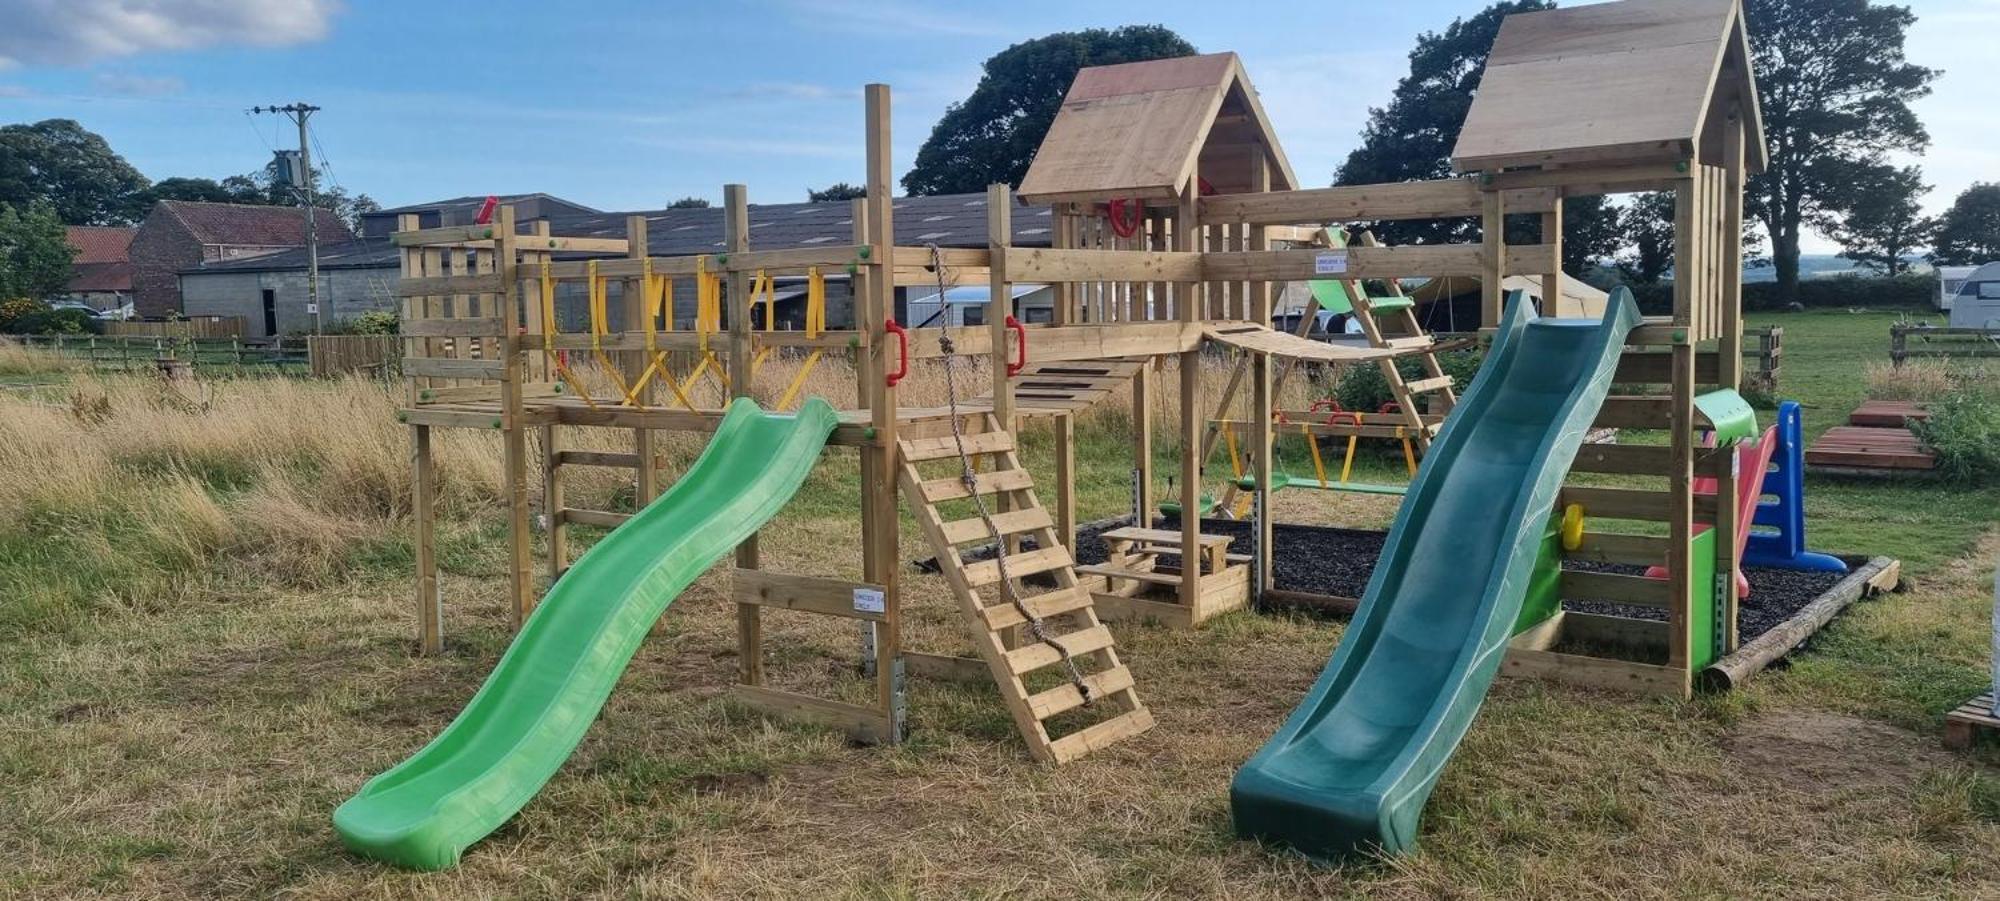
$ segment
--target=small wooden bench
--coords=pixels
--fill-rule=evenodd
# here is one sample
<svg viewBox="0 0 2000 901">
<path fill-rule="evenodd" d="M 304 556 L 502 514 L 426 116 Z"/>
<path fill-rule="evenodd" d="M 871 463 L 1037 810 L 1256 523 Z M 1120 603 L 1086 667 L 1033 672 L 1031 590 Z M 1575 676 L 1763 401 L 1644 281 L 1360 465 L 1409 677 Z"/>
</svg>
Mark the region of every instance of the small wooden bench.
<svg viewBox="0 0 2000 901">
<path fill-rule="evenodd" d="M 1121 566 L 1133 562 L 1131 558 L 1136 556 L 1179 555 L 1182 549 L 1182 533 L 1178 531 L 1135 527 L 1124 527 L 1101 533 L 1107 548 L 1107 563 Z M 1216 573 L 1221 571 L 1230 560 L 1226 550 L 1233 540 L 1231 536 L 1204 533 L 1198 537 L 1199 551 L 1204 573 Z"/>
</svg>

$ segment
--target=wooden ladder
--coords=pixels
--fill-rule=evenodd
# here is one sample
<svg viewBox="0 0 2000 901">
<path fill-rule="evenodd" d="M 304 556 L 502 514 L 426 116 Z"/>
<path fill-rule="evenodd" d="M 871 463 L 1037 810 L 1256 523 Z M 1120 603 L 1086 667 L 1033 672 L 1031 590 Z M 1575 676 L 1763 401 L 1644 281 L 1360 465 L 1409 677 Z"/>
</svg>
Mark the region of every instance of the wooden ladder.
<svg viewBox="0 0 2000 901">
<path fill-rule="evenodd" d="M 1030 473 L 1021 465 L 1012 436 L 988 416 L 985 431 L 963 436 L 964 450 L 976 463 L 975 487 L 969 489 L 958 471 L 959 445 L 952 436 L 901 440 L 900 485 L 968 622 L 973 638 L 1034 758 L 1063 763 L 1150 728 L 1155 720 L 1134 692 L 1132 674 L 1119 660 L 1110 631 L 1097 617 L 1090 592 L 1079 583 L 1070 551 L 1058 540 L 1051 517 L 1035 494 Z M 982 496 L 1005 545 L 1031 539 L 1035 549 L 1008 553 L 1007 568 L 1015 595 L 1078 665 L 1092 707 L 1109 708 L 1113 715 L 1056 738 L 1048 721 L 1085 705 L 1085 697 L 1069 676 L 1062 651 L 1047 642 L 1034 641 L 1023 627 L 1028 621 L 1003 594 L 998 560 L 965 561 L 960 548 L 994 543 L 994 536 L 977 514 L 947 522 L 938 505 L 975 497 Z M 1031 596 L 1023 578 L 1041 573 L 1052 578 L 1056 587 Z M 1027 678 L 1041 670 L 1062 679 L 1058 685 L 1031 691 Z M 948 460 L 954 468 L 949 476 L 925 477 L 919 464 Z M 1010 646 L 1009 636 L 1016 634 L 1026 643 Z"/>
<path fill-rule="evenodd" d="M 1342 283 L 1348 294 L 1354 316 L 1373 347 L 1401 350 L 1422 349 L 1415 356 L 1421 363 L 1425 375 L 1415 380 L 1405 380 L 1398 366 L 1398 359 L 1383 359 L 1379 364 L 1405 424 L 1421 450 L 1427 451 L 1438 427 L 1427 421 L 1416 401 L 1421 395 L 1436 394 L 1438 414 L 1446 414 L 1457 402 L 1452 378 L 1445 373 L 1436 355 L 1434 337 L 1427 333 L 1416 315 L 1414 305 L 1400 305 L 1379 318 L 1361 282 L 1355 279 L 1343 279 Z M 1359 244 L 1364 247 L 1381 247 L 1371 232 L 1361 232 Z M 1399 283 L 1391 278 L 1388 282 L 1390 297 L 1400 300 L 1405 298 Z"/>
</svg>

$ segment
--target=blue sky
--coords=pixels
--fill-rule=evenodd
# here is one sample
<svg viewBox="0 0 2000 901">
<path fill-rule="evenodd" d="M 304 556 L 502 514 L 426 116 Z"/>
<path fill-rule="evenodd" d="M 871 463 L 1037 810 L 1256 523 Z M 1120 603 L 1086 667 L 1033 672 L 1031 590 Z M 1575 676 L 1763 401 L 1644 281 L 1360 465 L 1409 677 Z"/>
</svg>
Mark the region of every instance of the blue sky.
<svg viewBox="0 0 2000 901">
<path fill-rule="evenodd" d="M 148 177 L 221 176 L 253 170 L 296 139 L 284 119 L 245 116 L 249 106 L 303 100 L 325 107 L 313 122 L 336 181 L 390 205 L 468 194 L 547 191 L 604 209 L 650 209 L 687 194 L 717 199 L 723 182 L 746 182 L 753 202 L 803 201 L 806 188 L 861 179 L 861 84 L 882 80 L 896 89 L 894 143 L 899 176 L 945 106 L 971 90 L 983 59 L 1014 42 L 1059 30 L 1138 23 L 1164 23 L 1203 50 L 1240 52 L 1303 182 L 1324 184 L 1355 140 L 1369 106 L 1386 101 L 1416 35 L 1481 8 L 1478 0 L 1412 0 L 1384 3 L 1045 2 L 981 4 L 807 0 L 690 4 L 626 2 L 386 2 L 299 0 L 0 0 L 0 123 L 68 116 L 101 133 Z M 1991 139 L 1992 85 L 2000 70 L 1987 47 L 2000 26 L 2000 0 L 1916 0 L 1911 57 L 1948 71 L 1919 109 L 1935 140 L 1924 161 L 1936 210 L 1974 180 L 2000 180 L 2000 143 Z"/>
</svg>

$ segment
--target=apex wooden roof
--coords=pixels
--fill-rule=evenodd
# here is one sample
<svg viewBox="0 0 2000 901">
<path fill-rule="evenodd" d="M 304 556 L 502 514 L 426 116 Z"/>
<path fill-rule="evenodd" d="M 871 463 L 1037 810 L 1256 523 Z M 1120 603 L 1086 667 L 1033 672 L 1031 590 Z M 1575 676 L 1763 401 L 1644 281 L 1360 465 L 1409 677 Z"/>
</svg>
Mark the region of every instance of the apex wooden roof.
<svg viewBox="0 0 2000 901">
<path fill-rule="evenodd" d="M 1296 179 L 1235 53 L 1220 53 L 1087 68 L 1079 72 L 1018 190 L 1029 201 L 1119 197 L 1158 198 L 1175 196 L 1198 172 L 1215 193 L 1233 193 L 1251 190 L 1251 163 L 1258 152 L 1269 153 L 1271 189 L 1294 189 Z"/>
<path fill-rule="evenodd" d="M 1615 2 L 1509 15 L 1503 22 L 1452 155 L 1453 167 L 1462 172 L 1541 164 L 1675 161 L 1696 158 L 1720 164 L 1722 133 L 1733 110 L 1746 124 L 1745 159 L 1750 172 L 1764 169 L 1766 154 L 1741 7 L 1736 0 L 1622 0 Z"/>
</svg>

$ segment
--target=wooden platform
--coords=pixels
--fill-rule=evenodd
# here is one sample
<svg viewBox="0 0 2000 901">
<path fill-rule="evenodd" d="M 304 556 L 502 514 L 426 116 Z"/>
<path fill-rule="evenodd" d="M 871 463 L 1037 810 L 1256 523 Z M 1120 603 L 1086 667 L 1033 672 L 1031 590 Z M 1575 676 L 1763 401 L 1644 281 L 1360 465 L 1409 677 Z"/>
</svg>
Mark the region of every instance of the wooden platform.
<svg viewBox="0 0 2000 901">
<path fill-rule="evenodd" d="M 1958 750 L 1970 749 L 1979 734 L 2000 731 L 2000 719 L 1993 716 L 1994 693 L 1988 691 L 1969 701 L 1946 715 L 1945 724 L 1944 743 L 1947 747 Z"/>
<path fill-rule="evenodd" d="M 1803 454 L 1808 466 L 1820 470 L 1840 473 L 1888 475 L 1918 473 L 1935 469 L 1937 464 L 1935 453 L 1924 447 L 1914 434 L 1902 427 L 1837 426 L 1829 430 L 1812 443 Z"/>
<path fill-rule="evenodd" d="M 1927 408 L 1921 403 L 1898 401 L 1871 401 L 1865 402 L 1851 413 L 1848 422 L 1852 426 L 1904 429 L 1908 420 L 1926 420 L 1929 415 Z"/>
</svg>

